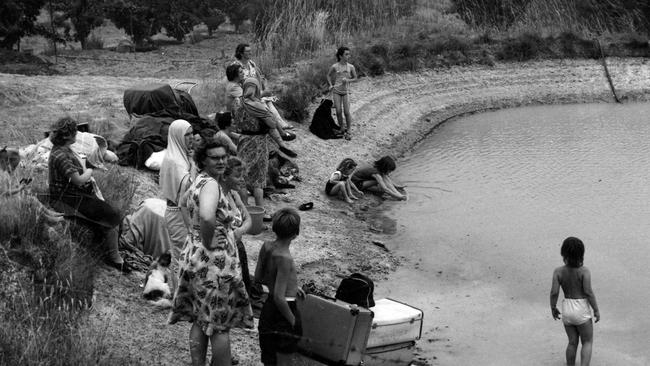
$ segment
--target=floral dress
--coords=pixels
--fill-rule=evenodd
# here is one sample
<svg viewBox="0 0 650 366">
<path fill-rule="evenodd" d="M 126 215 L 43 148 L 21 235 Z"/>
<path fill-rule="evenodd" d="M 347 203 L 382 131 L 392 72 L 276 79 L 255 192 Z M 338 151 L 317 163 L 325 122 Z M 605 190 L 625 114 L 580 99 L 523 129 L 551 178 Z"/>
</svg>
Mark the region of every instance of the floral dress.
<svg viewBox="0 0 650 366">
<path fill-rule="evenodd" d="M 199 195 L 205 184 L 214 179 L 202 172 L 191 185 L 187 204 L 192 227 L 180 260 L 179 285 L 176 291 L 169 323 L 173 324 L 179 321 L 197 322 L 205 334 L 209 336 L 216 332 L 222 332 L 234 327 L 253 328 L 253 314 L 243 280 L 232 225 L 235 219 L 228 208 L 228 201 L 219 186 L 219 198 L 217 206 L 215 231 L 212 244 L 215 249 L 208 249 L 203 246 L 200 230 L 199 205 Z"/>
</svg>

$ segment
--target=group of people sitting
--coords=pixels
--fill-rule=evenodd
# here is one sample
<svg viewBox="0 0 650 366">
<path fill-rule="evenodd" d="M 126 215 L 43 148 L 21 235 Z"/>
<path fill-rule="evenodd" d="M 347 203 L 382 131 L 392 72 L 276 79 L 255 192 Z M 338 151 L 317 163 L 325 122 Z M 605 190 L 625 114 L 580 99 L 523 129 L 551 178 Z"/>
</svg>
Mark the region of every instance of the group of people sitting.
<svg viewBox="0 0 650 366">
<path fill-rule="evenodd" d="M 146 289 L 159 282 L 172 282 L 173 294 L 170 322 L 191 321 L 190 344 L 193 365 L 204 365 L 208 340 L 212 343 L 213 364 L 230 365 L 231 359 L 228 330 L 234 327 L 250 328 L 254 325 L 250 296 L 259 285 L 269 291 L 261 312 L 259 327 L 263 363 L 268 364 L 286 364 L 286 355 L 294 351 L 300 334 L 299 317 L 295 309 L 295 297 L 304 295 L 297 285 L 296 269 L 288 245 L 299 235 L 300 217 L 295 209 L 287 208 L 279 210 L 272 217 L 272 229 L 277 238 L 262 245 L 254 278 L 249 273 L 246 251 L 242 239 L 251 227 L 251 218 L 247 210 L 249 192 L 254 196 L 255 205 L 263 207 L 263 190 L 266 186 L 269 161 L 270 139 L 277 145 L 278 154 L 291 158 L 298 156 L 285 143 L 294 139 L 295 135 L 286 131 L 292 128 L 279 114 L 273 103 L 276 99 L 265 92 L 263 75 L 250 58 L 250 45 L 242 44 L 237 47 L 236 61 L 226 67 L 226 75 L 229 82 L 225 91 L 226 111 L 216 114 L 218 130 L 194 131 L 190 123 L 180 119 L 173 121 L 168 129 L 168 145 L 160 167 L 159 185 L 165 204 L 164 224 L 169 236 L 169 248 L 163 248 L 150 273 L 152 282 L 145 285 Z M 77 134 L 77 122 L 67 116 L 55 122 L 50 131 L 51 150 L 48 162 L 50 209 L 43 206 L 42 213 L 53 222 L 62 221 L 62 214 L 82 220 L 94 228 L 103 242 L 106 252 L 104 257 L 107 264 L 125 273 L 132 271 L 118 251 L 118 228 L 122 215 L 103 198 L 93 178 L 94 167 L 71 149 Z M 325 194 L 339 197 L 351 203 L 366 191 L 382 192 L 401 200 L 407 198 L 391 180 L 389 175 L 396 167 L 393 158 L 386 156 L 369 165 L 358 166 L 351 158 L 343 160 L 325 184 Z M 10 158 L 0 155 L 3 171 L 11 172 L 15 166 Z M 16 191 L 0 192 L 4 195 L 19 194 L 21 187 Z"/>
</svg>

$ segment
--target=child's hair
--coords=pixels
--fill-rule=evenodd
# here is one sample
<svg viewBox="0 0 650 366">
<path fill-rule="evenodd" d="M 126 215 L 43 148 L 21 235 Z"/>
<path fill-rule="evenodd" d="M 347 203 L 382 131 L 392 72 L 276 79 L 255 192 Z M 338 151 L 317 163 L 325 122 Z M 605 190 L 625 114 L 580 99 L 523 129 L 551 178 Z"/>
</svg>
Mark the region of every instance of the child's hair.
<svg viewBox="0 0 650 366">
<path fill-rule="evenodd" d="M 234 63 L 226 67 L 226 76 L 228 81 L 234 81 L 239 75 L 239 70 L 242 66 L 238 63 Z"/>
<path fill-rule="evenodd" d="M 348 47 L 343 46 L 338 48 L 336 53 L 337 61 L 340 61 L 341 57 L 345 52 L 345 51 L 350 50 Z"/>
<path fill-rule="evenodd" d="M 299 234 L 300 228 L 300 223 L 301 219 L 299 214 L 296 210 L 292 208 L 287 207 L 279 210 L 274 213 L 272 219 L 272 231 L 276 234 L 278 239 L 286 239 L 290 238 Z"/>
<path fill-rule="evenodd" d="M 157 262 L 160 265 L 167 267 L 171 264 L 171 253 L 167 252 L 165 252 L 158 257 Z"/>
<path fill-rule="evenodd" d="M 570 267 L 581 267 L 583 264 L 584 252 L 585 250 L 583 242 L 579 239 L 575 237 L 569 237 L 564 240 L 561 249 L 561 254 L 564 259 L 566 264 Z"/>
<path fill-rule="evenodd" d="M 389 156 L 385 156 L 374 162 L 374 167 L 378 170 L 380 174 L 386 174 L 391 172 L 395 170 L 396 166 L 395 162 L 393 158 Z"/>
<path fill-rule="evenodd" d="M 344 158 L 339 164 L 337 168 L 338 171 L 346 171 L 351 169 L 357 166 L 357 164 L 353 159 L 349 158 Z"/>
</svg>

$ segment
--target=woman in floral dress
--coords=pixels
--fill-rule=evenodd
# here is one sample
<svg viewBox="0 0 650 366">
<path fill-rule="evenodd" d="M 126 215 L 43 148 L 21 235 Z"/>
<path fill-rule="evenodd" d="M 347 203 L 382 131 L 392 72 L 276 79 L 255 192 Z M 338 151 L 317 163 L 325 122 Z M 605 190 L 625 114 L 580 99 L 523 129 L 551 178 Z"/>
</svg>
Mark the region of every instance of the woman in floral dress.
<svg viewBox="0 0 650 366">
<path fill-rule="evenodd" d="M 194 159 L 200 172 L 181 200 L 181 204 L 188 208 L 190 220 L 190 233 L 187 244 L 181 255 L 179 276 L 180 282 L 174 298 L 174 302 L 169 323 L 173 324 L 179 321 L 188 321 L 193 323 L 190 333 L 190 347 L 192 364 L 196 366 L 205 364 L 208 338 L 211 342 L 213 359 L 211 365 L 230 365 L 231 361 L 229 330 L 234 327 L 253 328 L 253 315 L 243 279 L 236 244 L 233 224 L 235 218 L 227 208 L 229 203 L 217 180 L 225 171 L 228 154 L 225 146 L 216 142 L 211 142 L 196 150 Z"/>
</svg>

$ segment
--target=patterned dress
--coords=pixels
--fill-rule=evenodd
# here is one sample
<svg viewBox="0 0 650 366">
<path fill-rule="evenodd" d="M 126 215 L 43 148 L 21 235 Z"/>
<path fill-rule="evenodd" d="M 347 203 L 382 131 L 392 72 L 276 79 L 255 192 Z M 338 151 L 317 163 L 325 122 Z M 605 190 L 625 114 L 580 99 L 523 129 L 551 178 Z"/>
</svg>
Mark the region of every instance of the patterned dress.
<svg viewBox="0 0 650 366">
<path fill-rule="evenodd" d="M 191 185 L 187 204 L 192 226 L 185 248 L 181 254 L 179 279 L 169 323 L 173 324 L 179 321 L 197 322 L 205 334 L 209 336 L 216 332 L 222 332 L 234 327 L 253 328 L 253 314 L 243 280 L 232 225 L 235 219 L 228 208 L 228 201 L 219 186 L 216 227 L 212 243 L 213 249 L 208 249 L 203 246 L 200 230 L 199 205 L 199 194 L 208 181 L 215 180 L 202 172 Z"/>
<path fill-rule="evenodd" d="M 237 145 L 238 149 L 237 156 L 245 162 L 247 167 L 247 172 L 244 178 L 247 188 L 265 188 L 267 180 L 269 147 L 268 134 L 250 135 L 242 134 Z M 247 113 L 244 107 L 241 98 L 236 98 L 233 102 L 232 109 L 233 125 L 239 134 L 243 131 L 253 131 L 261 129 L 262 122 Z"/>
</svg>

